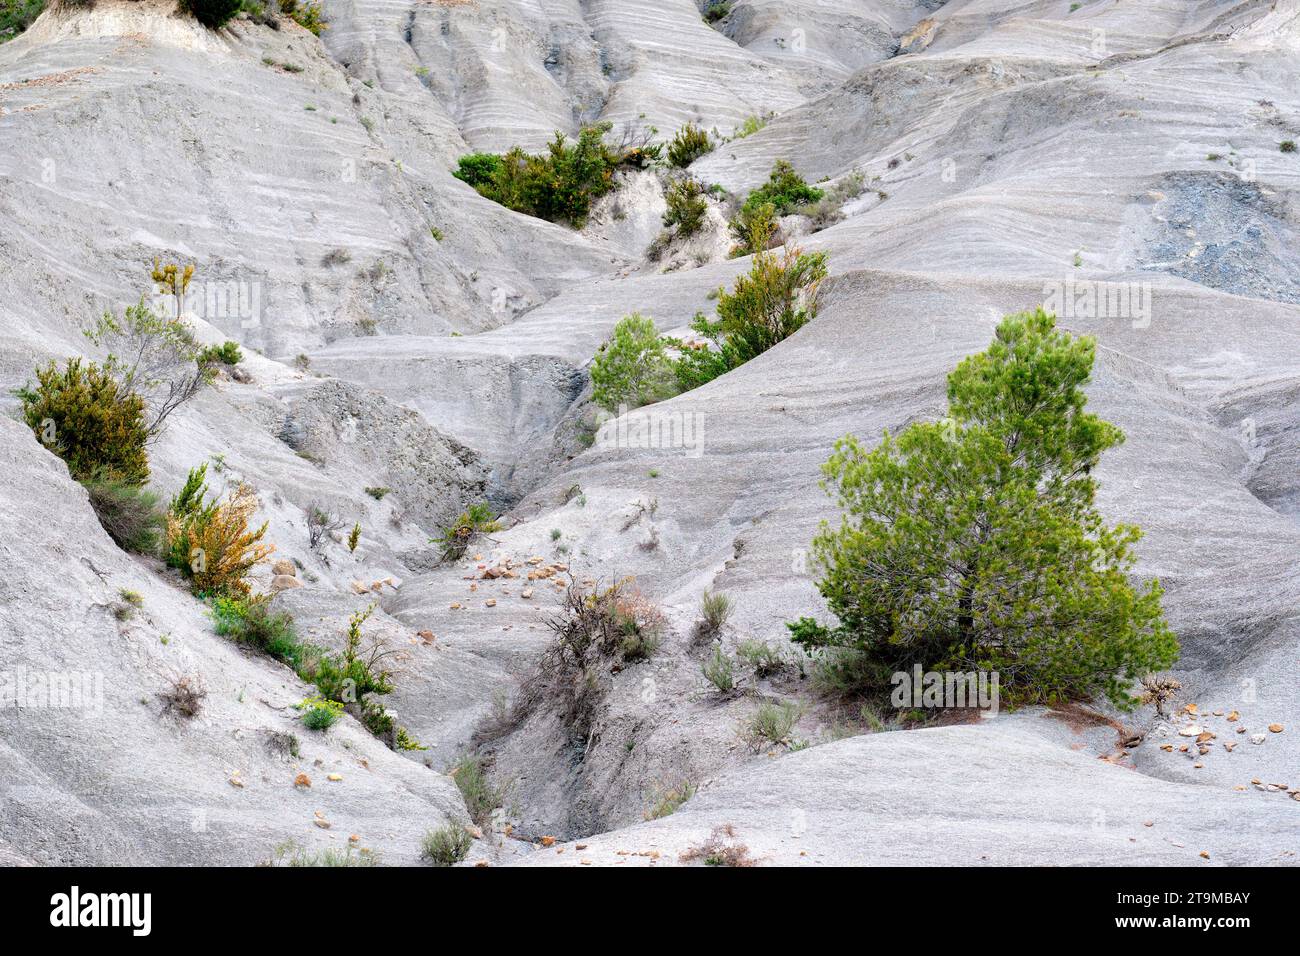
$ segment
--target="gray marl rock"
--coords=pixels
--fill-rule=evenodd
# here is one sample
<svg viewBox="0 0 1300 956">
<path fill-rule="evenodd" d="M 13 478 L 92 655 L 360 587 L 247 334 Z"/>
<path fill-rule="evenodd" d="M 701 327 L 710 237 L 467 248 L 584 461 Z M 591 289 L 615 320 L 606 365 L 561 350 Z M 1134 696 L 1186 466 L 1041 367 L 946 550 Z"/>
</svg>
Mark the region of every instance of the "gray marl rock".
<svg viewBox="0 0 1300 956">
<path fill-rule="evenodd" d="M 296 732 L 292 706 L 310 691 L 289 672 L 214 635 L 201 605 L 155 565 L 122 555 L 99 529 L 83 493 L 24 427 L 0 421 L 0 622 L 6 665 L 104 674 L 104 710 L 2 709 L 0 859 L 16 862 L 251 863 L 285 839 L 338 848 L 352 831 L 392 863 L 415 862 L 420 833 L 466 811 L 442 769 L 484 736 L 520 835 L 580 838 L 590 849 L 531 852 L 517 840 L 479 841 L 470 860 L 539 864 L 670 862 L 726 824 L 762 863 L 1192 863 L 1295 864 L 1294 800 L 1249 782 L 1297 784 L 1300 551 L 1296 158 L 1278 144 L 1300 136 L 1297 0 L 1058 4 L 742 0 L 715 30 L 691 1 L 329 5 L 325 36 L 238 20 L 220 34 L 203 30 L 159 0 L 100 0 L 91 10 L 51 11 L 0 55 L 0 385 L 20 385 L 36 362 L 87 351 L 80 328 L 104 308 L 137 300 L 153 257 L 199 262 L 199 279 L 241 282 L 260 296 L 255 316 L 226 309 L 194 321 L 202 341 L 240 340 L 248 381 L 220 381 L 177 414 L 150 454 L 155 486 L 167 496 L 204 460 L 213 492 L 251 483 L 278 554 L 295 560 L 300 586 L 274 598 L 312 641 L 337 649 L 350 614 L 376 603 L 366 630 L 398 652 L 392 710 L 429 749 L 397 757 L 348 718 L 322 736 L 302 731 L 300 760 L 272 748 L 270 734 Z M 816 696 L 795 665 L 722 697 L 704 681 L 690 633 L 705 588 L 736 601 L 722 646 L 759 638 L 789 652 L 785 621 L 826 612 L 801 557 L 819 522 L 836 514 L 817 482 L 833 441 L 849 431 L 865 439 L 944 413 L 944 374 L 988 341 L 996 319 L 1087 283 L 1139 283 L 1141 311 L 1109 316 L 1062 308 L 1061 325 L 1099 340 L 1090 405 L 1129 435 L 1099 468 L 1104 514 L 1145 528 L 1137 573 L 1160 578 L 1184 654 L 1175 672 L 1214 740 L 1208 755 L 1177 750 L 1188 717 L 1026 712 L 972 725 L 868 734 L 856 715 Z M 708 386 L 632 415 L 699 426 L 699 445 L 646 448 L 584 435 L 589 360 L 620 317 L 637 310 L 678 331 L 749 263 L 726 259 L 719 221 L 700 249 L 644 260 L 664 205 L 655 173 L 628 174 L 582 233 L 508 212 L 448 174 L 469 149 L 537 148 L 593 119 L 656 125 L 664 139 L 689 119 L 728 135 L 750 116 L 772 113 L 767 126 L 696 161 L 690 175 L 743 195 L 786 158 L 812 181 L 862 174 L 866 191 L 834 226 L 800 240 L 830 257 L 821 316 L 786 342 Z M 666 643 L 652 659 L 611 675 L 588 738 L 578 740 L 545 708 L 511 729 L 499 717 L 545 646 L 559 590 L 547 581 L 479 578 L 480 566 L 537 556 L 577 581 L 630 576 L 668 615 Z M 430 533 L 478 498 L 509 508 L 504 529 L 475 542 L 463 561 L 442 563 Z M 799 702 L 798 752 L 755 750 L 740 733 L 762 697 Z M 177 673 L 202 675 L 210 697 L 194 722 L 160 718 L 155 695 Z M 317 501 L 364 532 L 355 553 L 338 539 L 309 550 L 305 511 Z M 673 816 L 644 821 L 670 788 L 697 789 Z M 141 592 L 144 609 L 117 622 L 121 587 Z"/>
</svg>

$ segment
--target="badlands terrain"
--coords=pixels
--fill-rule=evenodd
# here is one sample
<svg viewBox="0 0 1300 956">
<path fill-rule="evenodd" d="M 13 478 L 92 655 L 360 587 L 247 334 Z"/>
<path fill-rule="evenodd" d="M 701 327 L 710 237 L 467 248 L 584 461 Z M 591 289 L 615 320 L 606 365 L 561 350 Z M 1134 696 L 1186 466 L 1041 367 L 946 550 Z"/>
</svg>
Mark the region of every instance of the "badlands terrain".
<svg viewBox="0 0 1300 956">
<path fill-rule="evenodd" d="M 499 797 L 461 865 L 674 865 L 715 835 L 762 864 L 1298 864 L 1300 856 L 1300 382 L 1300 154 L 1280 146 L 1300 138 L 1300 0 L 734 0 L 721 17 L 697 0 L 325 0 L 319 38 L 287 17 L 242 15 L 212 31 L 163 0 L 53 5 L 0 53 L 0 670 L 95 675 L 100 706 L 0 708 L 0 863 L 252 865 L 291 843 L 301 852 L 364 850 L 385 865 L 420 864 L 423 835 L 471 817 L 451 768 L 468 759 Z M 759 639 L 793 655 L 785 622 L 827 612 L 803 557 L 818 523 L 838 514 L 818 482 L 834 441 L 850 431 L 864 440 L 945 414 L 945 376 L 962 357 L 985 347 L 1000 316 L 1040 305 L 1064 283 L 1134 283 L 1150 308 L 1124 315 L 1062 310 L 1059 325 L 1099 342 L 1088 406 L 1128 434 L 1098 469 L 1102 513 L 1143 527 L 1137 574 L 1159 578 L 1182 651 L 1174 716 L 1080 704 L 913 727 L 872 720 L 824 696 L 792 665 L 721 695 L 704 679 L 691 634 L 706 590 L 732 599 L 722 647 Z M 303 730 L 296 705 L 314 692 L 287 667 L 215 633 L 210 611 L 163 562 L 122 552 L 102 529 L 82 487 L 21 421 L 15 390 L 49 359 L 102 357 L 81 330 L 149 293 L 153 261 L 195 263 L 197 283 L 235 284 L 246 300 L 192 319 L 203 343 L 239 342 L 245 360 L 176 412 L 149 451 L 153 487 L 169 499 L 202 461 L 214 493 L 248 484 L 275 551 L 251 576 L 309 639 L 337 651 L 352 615 L 375 604 L 364 630 L 394 651 L 395 690 L 384 702 L 425 750 L 392 751 L 349 714 L 324 733 Z M 621 317 L 637 311 L 678 333 L 751 263 L 729 258 L 722 199 L 695 245 L 648 258 L 665 210 L 665 169 L 626 169 L 580 231 L 507 210 L 450 174 L 463 154 L 544 145 L 598 120 L 668 138 L 692 121 L 723 140 L 689 172 L 741 199 L 785 159 L 811 184 L 863 183 L 836 222 L 784 224 L 829 265 L 819 315 L 797 333 L 733 372 L 652 408 L 700 430 L 688 448 L 594 438 L 589 363 Z M 667 618 L 665 641 L 651 658 L 608 675 L 586 735 L 545 708 L 514 712 L 567 583 L 630 577 Z M 788 742 L 754 746 L 740 731 L 763 699 L 797 703 L 801 714 Z M 483 501 L 502 525 L 447 561 L 433 539 L 466 508 Z M 191 720 L 160 713 L 158 694 L 180 674 L 201 677 L 209 695 Z M 342 526 L 311 548 L 307 516 L 318 508 Z M 1216 736 L 1206 754 L 1179 749 L 1193 720 Z"/>
</svg>

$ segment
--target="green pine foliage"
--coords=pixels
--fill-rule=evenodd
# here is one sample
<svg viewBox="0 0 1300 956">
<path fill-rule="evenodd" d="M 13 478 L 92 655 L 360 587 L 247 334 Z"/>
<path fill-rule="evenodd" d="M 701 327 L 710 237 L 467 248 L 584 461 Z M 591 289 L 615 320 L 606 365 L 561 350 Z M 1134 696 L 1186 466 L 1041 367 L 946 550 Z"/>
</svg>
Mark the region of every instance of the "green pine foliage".
<svg viewBox="0 0 1300 956">
<path fill-rule="evenodd" d="M 765 204 L 771 204 L 779 217 L 796 211 L 799 207 L 819 201 L 825 195 L 823 190 L 808 185 L 797 173 L 788 161 L 777 160 L 767 182 L 752 191 L 747 197 L 743 208 L 749 210 Z"/>
<path fill-rule="evenodd" d="M 839 621 L 831 627 L 806 618 L 790 625 L 794 640 L 828 657 L 841 676 L 853 675 L 855 690 L 882 691 L 893 674 L 919 664 L 927 671 L 998 671 L 1002 701 L 1011 705 L 1105 696 L 1121 708 L 1133 705 L 1128 689 L 1141 675 L 1166 668 L 1177 659 L 1178 641 L 1163 620 L 1159 582 L 1130 585 L 1138 527 L 1106 524 L 1094 506 L 1097 480 L 1091 475 L 1103 452 L 1124 440 L 1121 430 L 1086 411 L 1084 390 L 1094 363 L 1094 342 L 1056 330 L 1054 317 L 1040 310 L 1004 318 L 989 349 L 964 360 L 948 378 L 949 419 L 913 425 L 869 451 L 851 434 L 839 441 L 824 468 L 827 486 L 845 512 L 838 528 L 825 522 L 812 544 L 813 559 L 823 574 L 818 588 Z"/>
<path fill-rule="evenodd" d="M 24 419 L 38 439 L 65 461 L 73 478 L 79 480 L 95 479 L 115 481 L 137 486 L 147 482 L 149 473 L 146 445 L 148 437 L 143 400 L 123 388 L 106 368 L 73 357 L 61 369 L 55 361 L 36 370 L 37 385 L 17 390 Z"/>
<path fill-rule="evenodd" d="M 529 154 L 517 146 L 502 156 L 478 153 L 462 157 L 453 175 L 473 186 L 480 194 L 513 210 L 540 218 L 581 228 L 589 215 L 592 202 L 613 189 L 613 173 L 626 158 L 604 143 L 604 136 L 612 129 L 610 122 L 582 128 L 576 140 L 571 141 L 558 131 L 544 154 Z"/>
<path fill-rule="evenodd" d="M 657 331 L 652 319 L 635 313 L 622 319 L 616 326 L 610 339 L 602 345 L 592 362 L 590 373 L 593 385 L 593 401 L 610 411 L 617 412 L 621 405 L 634 408 L 670 397 L 676 390 L 667 345 Z"/>
<path fill-rule="evenodd" d="M 181 0 L 181 8 L 192 15 L 198 22 L 211 29 L 220 29 L 240 11 L 242 6 L 242 0 Z"/>
<path fill-rule="evenodd" d="M 698 234 L 704 223 L 708 207 L 704 189 L 696 180 L 687 178 L 672 182 L 667 189 L 666 196 L 667 209 L 663 217 L 664 226 L 675 230 L 675 235 L 680 238 L 688 238 Z"/>
<path fill-rule="evenodd" d="M 751 244 L 760 251 L 755 253 L 750 272 L 739 277 L 730 292 L 721 291 L 717 300 L 716 319 L 710 320 L 701 313 L 696 315 L 691 327 L 709 343 L 683 347 L 674 365 L 674 372 L 681 390 L 685 391 L 702 385 L 763 353 L 798 330 L 817 314 L 819 286 L 827 274 L 826 253 L 805 253 L 798 247 L 786 246 L 781 254 L 766 248 L 770 235 L 759 226 L 751 236 Z"/>
<path fill-rule="evenodd" d="M 692 123 L 688 123 L 677 132 L 667 149 L 667 157 L 670 164 L 678 168 L 685 168 L 697 159 L 714 149 L 714 144 L 708 132 Z"/>
</svg>

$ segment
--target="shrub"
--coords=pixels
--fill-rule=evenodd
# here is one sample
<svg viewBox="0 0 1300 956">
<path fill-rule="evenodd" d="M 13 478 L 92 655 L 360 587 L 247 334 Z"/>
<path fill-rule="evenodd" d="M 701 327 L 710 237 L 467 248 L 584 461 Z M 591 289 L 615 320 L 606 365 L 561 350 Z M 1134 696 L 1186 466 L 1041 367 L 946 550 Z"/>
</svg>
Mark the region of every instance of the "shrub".
<svg viewBox="0 0 1300 956">
<path fill-rule="evenodd" d="M 202 24 L 211 29 L 218 29 L 223 26 L 239 12 L 242 4 L 242 0 L 181 0 L 182 8 L 191 14 Z"/>
<path fill-rule="evenodd" d="M 377 501 L 381 501 L 391 490 L 390 488 L 381 486 L 371 486 L 364 489 L 365 493 L 372 497 Z"/>
<path fill-rule="evenodd" d="M 675 786 L 661 790 L 653 799 L 652 805 L 643 815 L 646 820 L 660 819 L 672 814 L 693 796 L 697 789 L 689 780 L 684 780 Z"/>
<path fill-rule="evenodd" d="M 714 23 L 726 17 L 731 11 L 731 2 L 722 2 L 709 6 L 703 13 L 703 19 L 710 24 Z"/>
<path fill-rule="evenodd" d="M 701 670 L 704 677 L 718 690 L 725 694 L 731 692 L 736 686 L 734 674 L 734 663 L 731 657 L 727 655 L 719 644 L 714 646 L 712 653 L 708 659 L 702 664 Z"/>
<path fill-rule="evenodd" d="M 157 694 L 163 705 L 163 714 L 173 713 L 186 718 L 192 718 L 198 715 L 201 711 L 208 692 L 201 678 L 197 675 L 181 675 L 170 678 L 167 688 Z"/>
<path fill-rule="evenodd" d="M 704 224 L 708 206 L 703 188 L 697 181 L 688 178 L 674 181 L 669 185 L 666 196 L 667 208 L 663 220 L 664 227 L 675 228 L 677 237 L 688 238 L 698 233 Z"/>
<path fill-rule="evenodd" d="M 1280 143 L 1279 146 L 1280 151 L 1284 153 L 1291 153 L 1296 152 L 1297 147 L 1295 142 L 1291 140 L 1285 140 Z"/>
<path fill-rule="evenodd" d="M 506 786 L 494 786 L 490 781 L 487 764 L 482 758 L 467 755 L 458 760 L 448 771 L 461 793 L 471 818 L 480 828 L 487 829 L 490 825 L 493 812 L 504 804 L 507 790 Z"/>
<path fill-rule="evenodd" d="M 361 532 L 361 527 L 359 522 L 354 524 L 348 538 L 348 545 L 350 553 L 355 551 L 358 544 Z"/>
<path fill-rule="evenodd" d="M 785 744 L 790 742 L 790 735 L 801 714 L 801 708 L 794 702 L 764 700 L 746 726 L 746 736 L 756 745 L 765 740 L 773 744 Z"/>
<path fill-rule="evenodd" d="M 422 855 L 434 865 L 448 867 L 462 861 L 467 855 L 472 843 L 472 837 L 465 827 L 455 822 L 451 822 L 435 831 L 427 832 L 422 841 Z"/>
<path fill-rule="evenodd" d="M 757 115 L 751 115 L 745 119 L 741 125 L 734 130 L 731 138 L 732 140 L 744 138 L 760 131 L 767 125 L 767 118 Z"/>
<path fill-rule="evenodd" d="M 713 828 L 709 837 L 703 844 L 689 849 L 680 856 L 682 862 L 702 862 L 708 866 L 733 867 L 757 867 L 757 861 L 750 857 L 748 847 L 737 841 L 734 829 L 729 823 Z"/>
<path fill-rule="evenodd" d="M 825 192 L 823 198 L 808 206 L 801 211 L 810 218 L 813 231 L 818 231 L 844 219 L 842 209 L 845 204 L 861 195 L 865 189 L 865 175 L 860 172 L 854 172 L 842 178 Z"/>
<path fill-rule="evenodd" d="M 343 527 L 344 522 L 317 503 L 313 502 L 308 508 L 306 520 L 309 540 L 309 548 L 314 552 L 319 553 L 321 546 L 329 535 Z"/>
<path fill-rule="evenodd" d="M 159 495 L 140 486 L 110 478 L 88 478 L 83 483 L 89 496 L 90 504 L 104 529 L 118 546 L 125 551 L 154 556 L 160 553 L 165 532 L 165 516 L 161 508 Z"/>
<path fill-rule="evenodd" d="M 777 238 L 778 230 L 775 207 L 768 202 L 751 207 L 747 206 L 741 208 L 729 223 L 729 231 L 736 244 L 732 248 L 728 254 L 731 259 L 769 248 L 780 243 Z"/>
<path fill-rule="evenodd" d="M 379 854 L 367 848 L 358 849 L 350 845 L 344 848 L 327 847 L 314 851 L 309 851 L 291 840 L 276 846 L 271 858 L 258 865 L 270 867 L 326 867 L 373 867 L 379 864 Z"/>
<path fill-rule="evenodd" d="M 756 676 L 761 678 L 770 676 L 782 670 L 785 665 L 785 660 L 779 649 L 768 643 L 754 639 L 750 639 L 740 643 L 737 649 L 738 656 L 753 668 Z"/>
<path fill-rule="evenodd" d="M 230 597 L 214 597 L 211 612 L 217 635 L 230 637 L 238 642 L 251 646 L 292 666 L 296 671 L 301 669 L 312 650 L 299 642 L 292 617 L 289 613 L 271 611 L 271 597 L 260 595 L 246 598 Z"/>
<path fill-rule="evenodd" d="M 766 204 L 772 205 L 777 216 L 788 215 L 802 206 L 821 200 L 825 194 L 823 190 L 808 185 L 797 173 L 788 161 L 777 160 L 767 182 L 749 193 L 742 209 L 755 209 Z"/>
<path fill-rule="evenodd" d="M 281 12 L 289 17 L 297 23 L 318 37 L 327 26 L 323 21 L 321 7 L 317 4 L 305 2 L 300 5 L 298 0 L 280 0 Z"/>
<path fill-rule="evenodd" d="M 323 697 L 341 704 L 360 703 L 366 694 L 387 694 L 392 692 L 391 671 L 381 664 L 391 655 L 378 640 L 372 641 L 368 649 L 363 653 L 361 649 L 362 639 L 361 627 L 373 612 L 376 606 L 372 603 L 363 611 L 355 612 L 350 618 L 344 648 L 341 653 L 324 657 L 318 663 L 311 677 Z"/>
<path fill-rule="evenodd" d="M 670 143 L 667 150 L 668 161 L 673 167 L 684 168 L 713 149 L 714 145 L 708 132 L 692 123 L 688 123 L 679 130 Z"/>
<path fill-rule="evenodd" d="M 1165 706 L 1174 699 L 1182 688 L 1181 682 L 1170 675 L 1147 674 L 1140 681 L 1141 692 L 1140 699 L 1143 704 L 1149 705 L 1155 704 L 1157 716 L 1162 717 L 1166 716 Z"/>
<path fill-rule="evenodd" d="M 844 649 L 852 653 L 863 691 L 882 691 L 892 674 L 919 665 L 926 671 L 997 671 L 1002 700 L 1011 705 L 1105 695 L 1120 708 L 1133 706 L 1126 687 L 1142 674 L 1169 666 L 1177 657 L 1178 642 L 1163 620 L 1158 581 L 1135 590 L 1127 580 L 1140 530 L 1127 524 L 1108 528 L 1095 508 L 1096 481 L 1091 474 L 1103 452 L 1124 440 L 1121 430 L 1084 410 L 1095 343 L 1056 330 L 1054 317 L 1040 310 L 1004 318 L 989 349 L 964 360 L 948 378 L 949 419 L 913 425 L 868 453 L 852 435 L 840 440 L 823 471 L 845 515 L 838 529 L 824 523 L 812 546 L 813 560 L 824 572 L 818 588 L 839 621 L 831 628 L 806 618 L 789 625 L 796 641 L 811 649 Z"/>
<path fill-rule="evenodd" d="M 273 552 L 274 546 L 260 543 L 268 527 L 266 522 L 255 531 L 249 529 L 249 521 L 257 507 L 256 497 L 247 485 L 241 483 L 222 503 L 217 499 L 206 501 L 206 463 L 190 470 L 186 483 L 170 504 L 167 516 L 167 562 L 189 577 L 196 594 L 219 596 L 245 596 L 250 590 L 245 579 L 250 569 Z"/>
<path fill-rule="evenodd" d="M 149 473 L 146 446 L 148 434 L 144 421 L 144 405 L 139 397 L 123 389 L 109 372 L 92 362 L 83 366 L 81 359 L 73 357 L 61 370 L 54 361 L 36 371 L 37 383 L 34 388 L 25 387 L 17 391 L 25 420 L 40 440 L 66 462 L 71 476 L 78 481 L 93 479 L 137 486 L 146 483 Z"/>
<path fill-rule="evenodd" d="M 299 672 L 300 676 L 315 683 L 322 697 L 350 710 L 369 731 L 393 750 L 425 750 L 374 697 L 390 694 L 393 690 L 392 673 L 386 663 L 395 653 L 376 638 L 363 651 L 361 627 L 377 606 L 371 603 L 365 610 L 354 613 L 350 619 L 344 647 L 341 652 L 304 660 Z"/>
<path fill-rule="evenodd" d="M 147 428 L 151 437 L 159 433 L 165 421 L 175 409 L 192 398 L 211 380 L 210 362 L 196 341 L 189 325 L 181 318 L 182 302 L 194 271 L 193 265 L 180 269 L 175 264 L 159 265 L 156 261 L 152 276 L 174 316 L 161 315 L 145 305 L 143 297 L 137 305 L 127 307 L 120 318 L 106 311 L 97 322 L 85 332 L 87 338 L 108 352 L 104 367 L 117 381 L 122 391 L 137 394 L 148 408 Z"/>
<path fill-rule="evenodd" d="M 474 154 L 461 158 L 454 175 L 473 186 L 480 194 L 513 210 L 555 222 L 566 222 L 579 229 L 585 224 L 592 201 L 613 189 L 613 172 L 631 153 L 621 154 L 604 144 L 604 136 L 613 127 L 608 122 L 583 128 L 572 143 L 558 131 L 545 154 L 529 155 L 517 146 L 504 155 Z"/>
<path fill-rule="evenodd" d="M 545 622 L 554 637 L 542 654 L 535 671 L 525 680 L 516 704 L 516 717 L 522 717 L 547 700 L 559 707 L 560 716 L 578 736 L 586 736 L 604 691 L 603 683 L 613 671 L 652 655 L 659 646 L 666 623 L 662 613 L 641 595 L 629 578 L 603 589 L 597 584 L 588 589 L 575 583 L 567 587 L 560 611 Z"/>
<path fill-rule="evenodd" d="M 303 700 L 298 706 L 302 714 L 302 722 L 308 729 L 321 731 L 326 730 L 339 720 L 344 711 L 343 704 L 319 697 L 313 697 Z"/>
<path fill-rule="evenodd" d="M 45 6 L 47 0 L 5 0 L 0 6 L 0 44 L 22 33 L 38 18 Z"/>
<path fill-rule="evenodd" d="M 693 633 L 694 640 L 699 644 L 712 640 L 718 636 L 734 610 L 733 603 L 727 595 L 705 590 L 701 602 L 700 617 L 696 622 Z"/>
<path fill-rule="evenodd" d="M 488 505 L 483 503 L 478 503 L 470 506 L 455 522 L 443 531 L 442 540 L 442 552 L 444 560 L 457 560 L 465 554 L 469 546 L 478 536 L 493 533 L 501 529 L 500 521 L 495 520 Z"/>
<path fill-rule="evenodd" d="M 731 292 L 721 292 L 717 301 L 717 320 L 709 321 L 701 312 L 696 316 L 691 328 L 710 341 L 714 347 L 684 348 L 674 364 L 674 371 L 680 387 L 686 390 L 699 386 L 757 356 L 786 338 L 816 316 L 818 305 L 818 290 L 827 273 L 825 253 L 804 254 L 799 247 L 786 246 L 782 256 L 764 249 L 765 236 L 759 229 L 753 236 L 754 247 L 763 251 L 755 252 L 750 273 L 738 277 Z"/>
<path fill-rule="evenodd" d="M 198 362 L 202 365 L 209 365 L 222 364 L 231 366 L 239 364 L 243 359 L 242 352 L 238 343 L 229 340 L 220 345 L 211 345 L 202 349 L 198 356 Z"/>
<path fill-rule="evenodd" d="M 670 397 L 675 391 L 671 363 L 665 343 L 657 331 L 652 319 L 634 313 L 619 320 L 610 339 L 600 347 L 592 361 L 590 372 L 593 385 L 593 401 L 610 411 L 617 412 L 622 405 L 634 408 Z"/>
<path fill-rule="evenodd" d="M 478 189 L 481 185 L 489 188 L 502 168 L 502 155 L 489 153 L 475 153 L 460 157 L 457 168 L 451 175 Z"/>
</svg>

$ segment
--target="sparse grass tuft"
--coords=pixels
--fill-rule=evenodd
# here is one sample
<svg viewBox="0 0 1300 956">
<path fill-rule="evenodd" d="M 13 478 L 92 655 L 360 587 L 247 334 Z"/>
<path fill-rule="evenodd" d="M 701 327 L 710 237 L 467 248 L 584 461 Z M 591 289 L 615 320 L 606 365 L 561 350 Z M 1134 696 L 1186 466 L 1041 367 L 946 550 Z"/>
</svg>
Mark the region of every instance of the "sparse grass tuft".
<svg viewBox="0 0 1300 956">
<path fill-rule="evenodd" d="M 732 658 L 725 653 L 720 644 L 715 646 L 710 657 L 705 661 L 701 668 L 703 676 L 723 694 L 729 693 L 735 688 L 734 665 Z"/>
<path fill-rule="evenodd" d="M 472 841 L 471 835 L 465 827 L 452 821 L 438 830 L 427 832 L 422 842 L 422 855 L 436 866 L 450 867 L 464 859 L 468 854 Z"/>
<path fill-rule="evenodd" d="M 764 700 L 745 726 L 746 736 L 754 746 L 760 746 L 764 740 L 774 744 L 789 744 L 791 733 L 801 714 L 801 708 L 797 703 L 791 702 Z"/>
</svg>

